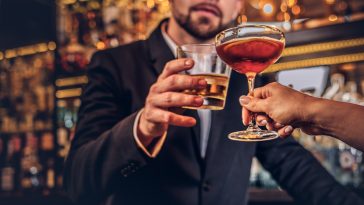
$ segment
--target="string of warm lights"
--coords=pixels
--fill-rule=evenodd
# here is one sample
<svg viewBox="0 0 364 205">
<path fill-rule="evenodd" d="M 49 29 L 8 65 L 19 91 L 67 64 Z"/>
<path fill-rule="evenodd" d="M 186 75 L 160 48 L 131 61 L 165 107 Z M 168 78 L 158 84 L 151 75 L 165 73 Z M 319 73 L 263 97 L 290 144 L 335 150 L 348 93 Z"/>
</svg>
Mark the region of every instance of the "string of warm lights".
<svg viewBox="0 0 364 205">
<path fill-rule="evenodd" d="M 364 46 L 364 38 L 355 38 L 357 39 L 352 39 L 336 41 L 319 43 L 312 44 L 299 46 L 285 48 L 282 54 L 283 57 L 298 55 L 302 55 L 320 52 L 329 51 L 347 48 L 362 46 Z"/>
<path fill-rule="evenodd" d="M 78 77 L 73 77 L 57 79 L 55 83 L 57 87 L 63 87 L 77 85 L 81 84 L 85 84 L 89 81 L 88 80 L 87 76 L 76 76 Z"/>
<path fill-rule="evenodd" d="M 272 65 L 266 70 L 263 72 L 266 73 L 276 72 L 278 71 L 295 69 L 300 68 L 311 67 L 316 66 L 327 65 L 331 65 L 347 63 L 362 61 L 364 61 L 364 53 L 357 53 L 353 54 L 350 54 L 333 56 L 317 58 L 300 60 L 296 61 L 287 62 L 279 63 Z"/>
<path fill-rule="evenodd" d="M 56 91 L 56 97 L 59 99 L 75 97 L 79 97 L 82 93 L 82 89 L 80 88 L 74 88 L 70 89 L 60 90 Z"/>
<path fill-rule="evenodd" d="M 56 48 L 56 43 L 52 41 L 51 42 L 45 43 L 41 43 L 27 46 L 11 49 L 6 50 L 4 51 L 0 51 L 0 60 L 7 59 L 9 59 L 21 56 L 31 55 L 39 53 L 41 53 L 49 51 L 54 51 Z"/>
</svg>

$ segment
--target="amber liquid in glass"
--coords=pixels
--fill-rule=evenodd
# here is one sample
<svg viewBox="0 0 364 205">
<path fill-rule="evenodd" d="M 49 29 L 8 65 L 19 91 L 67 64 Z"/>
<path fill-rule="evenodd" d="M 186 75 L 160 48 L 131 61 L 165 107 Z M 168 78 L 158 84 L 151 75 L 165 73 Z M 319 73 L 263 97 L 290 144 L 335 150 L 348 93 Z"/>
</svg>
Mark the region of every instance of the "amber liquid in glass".
<svg viewBox="0 0 364 205">
<path fill-rule="evenodd" d="M 255 76 L 255 74 L 263 71 L 269 66 L 275 62 L 280 56 L 284 47 L 284 43 L 278 40 L 266 37 L 250 37 L 252 38 L 236 39 L 223 43 L 216 48 L 217 52 L 221 59 L 229 65 L 236 71 L 243 74 L 251 75 Z"/>
<path fill-rule="evenodd" d="M 202 106 L 198 107 L 185 107 L 183 108 L 196 109 L 204 109 L 217 110 L 221 110 L 225 107 L 225 102 L 228 86 L 229 81 L 229 77 L 225 76 L 226 75 L 212 74 L 194 74 L 190 76 L 203 77 L 207 82 L 207 86 L 205 89 L 195 90 L 196 89 L 190 90 L 185 90 L 184 93 L 188 94 L 201 96 L 204 98 L 204 102 Z"/>
</svg>

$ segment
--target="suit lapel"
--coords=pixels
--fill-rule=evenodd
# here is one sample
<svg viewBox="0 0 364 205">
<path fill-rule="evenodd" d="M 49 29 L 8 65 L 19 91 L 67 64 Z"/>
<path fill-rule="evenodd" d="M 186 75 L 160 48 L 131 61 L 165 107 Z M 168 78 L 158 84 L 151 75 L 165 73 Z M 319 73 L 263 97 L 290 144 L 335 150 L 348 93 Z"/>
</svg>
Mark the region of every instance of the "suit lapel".
<svg viewBox="0 0 364 205">
<path fill-rule="evenodd" d="M 156 29 L 151 33 L 150 37 L 146 41 L 149 58 L 156 75 L 158 77 L 163 70 L 166 63 L 171 60 L 175 59 L 173 53 L 165 41 L 162 34 L 161 28 L 162 24 L 166 22 L 167 20 L 167 19 L 162 21 Z"/>
</svg>

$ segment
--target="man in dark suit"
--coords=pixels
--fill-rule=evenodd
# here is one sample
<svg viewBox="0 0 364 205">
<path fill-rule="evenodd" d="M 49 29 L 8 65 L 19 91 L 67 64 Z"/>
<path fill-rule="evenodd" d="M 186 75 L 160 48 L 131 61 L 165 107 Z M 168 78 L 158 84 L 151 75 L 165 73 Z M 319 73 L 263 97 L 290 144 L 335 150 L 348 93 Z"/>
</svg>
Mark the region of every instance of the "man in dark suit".
<svg viewBox="0 0 364 205">
<path fill-rule="evenodd" d="M 240 95 L 247 92 L 246 83 L 241 75 L 233 73 L 231 77 L 225 109 L 221 111 L 198 111 L 175 109 L 182 106 L 200 106 L 203 100 L 199 97 L 184 94 L 180 91 L 189 88 L 199 89 L 206 86 L 206 80 L 178 74 L 182 71 L 191 68 L 193 62 L 187 59 L 174 60 L 174 48 L 179 44 L 212 42 L 214 37 L 218 32 L 231 25 L 241 7 L 240 0 L 175 0 L 171 2 L 172 17 L 160 24 L 147 40 L 96 53 L 92 59 L 88 71 L 89 82 L 83 93 L 76 134 L 65 167 L 65 186 L 71 199 L 78 204 L 149 204 L 180 205 L 215 204 L 237 205 L 246 203 L 250 169 L 253 156 L 257 157 L 265 168 L 269 170 L 281 186 L 285 189 L 298 201 L 304 204 L 358 204 L 362 203 L 358 197 L 341 187 L 320 165 L 308 152 L 292 139 L 279 140 L 257 143 L 243 143 L 227 140 L 228 133 L 243 129 L 241 119 L 241 108 L 238 101 Z"/>
</svg>

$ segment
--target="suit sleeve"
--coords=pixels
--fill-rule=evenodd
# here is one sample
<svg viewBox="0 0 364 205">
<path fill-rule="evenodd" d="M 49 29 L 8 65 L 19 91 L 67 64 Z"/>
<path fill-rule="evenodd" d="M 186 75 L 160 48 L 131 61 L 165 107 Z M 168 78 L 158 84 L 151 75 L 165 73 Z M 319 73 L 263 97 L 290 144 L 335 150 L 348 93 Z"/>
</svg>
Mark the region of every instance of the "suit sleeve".
<svg viewBox="0 0 364 205">
<path fill-rule="evenodd" d="M 300 144 L 290 137 L 290 138 L 284 140 L 280 139 L 258 143 L 257 148 L 257 157 L 262 164 L 264 168 L 268 170 L 276 181 L 300 204 L 307 204 L 317 205 L 321 204 L 340 205 L 348 205 L 354 204 L 359 205 L 364 203 L 361 198 L 360 198 L 339 184 L 321 165 L 312 155 L 309 151 L 305 150 Z"/>
<path fill-rule="evenodd" d="M 131 113 L 130 99 L 130 95 L 127 91 L 123 90 L 119 72 L 114 63 L 110 55 L 104 51 L 93 56 L 88 68 L 88 75 L 89 81 L 84 90 L 82 96 L 82 103 L 79 112 L 79 120 L 77 124 L 75 137 L 72 142 L 70 151 L 65 165 L 64 180 L 64 185 L 69 197 L 77 204 L 97 204 L 114 191 L 115 187 L 120 187 L 124 181 L 137 172 L 148 163 L 148 157 L 140 150 L 136 144 L 133 133 L 133 127 L 138 111 Z"/>
</svg>

